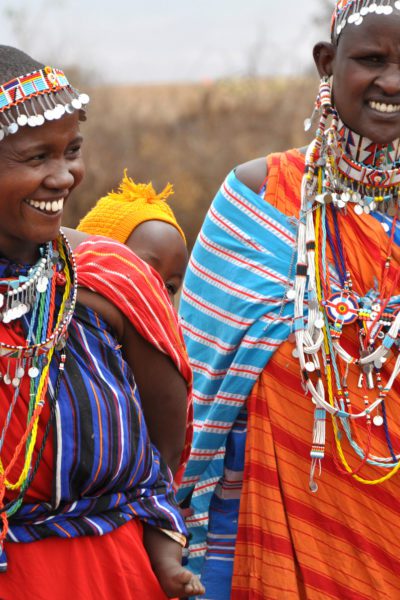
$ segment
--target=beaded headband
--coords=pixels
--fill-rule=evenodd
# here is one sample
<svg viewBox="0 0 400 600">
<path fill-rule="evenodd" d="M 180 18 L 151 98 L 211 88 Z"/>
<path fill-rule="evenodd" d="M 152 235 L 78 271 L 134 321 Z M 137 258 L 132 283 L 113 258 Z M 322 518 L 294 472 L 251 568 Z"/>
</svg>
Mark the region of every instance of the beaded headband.
<svg viewBox="0 0 400 600">
<path fill-rule="evenodd" d="M 400 12 L 400 0 L 392 1 L 394 0 L 338 0 L 332 17 L 331 32 L 332 41 L 336 42 L 344 28 L 348 24 L 361 25 L 365 17 L 369 14 L 391 15 L 396 8 Z"/>
<path fill-rule="evenodd" d="M 81 94 L 71 86 L 62 70 L 47 66 L 42 69 L 15 78 L 0 86 L 0 141 L 7 135 L 16 133 L 20 127 L 27 126 L 34 127 L 42 125 L 47 121 L 58 119 L 65 114 L 71 114 L 76 110 L 81 110 L 89 101 L 89 95 Z"/>
</svg>

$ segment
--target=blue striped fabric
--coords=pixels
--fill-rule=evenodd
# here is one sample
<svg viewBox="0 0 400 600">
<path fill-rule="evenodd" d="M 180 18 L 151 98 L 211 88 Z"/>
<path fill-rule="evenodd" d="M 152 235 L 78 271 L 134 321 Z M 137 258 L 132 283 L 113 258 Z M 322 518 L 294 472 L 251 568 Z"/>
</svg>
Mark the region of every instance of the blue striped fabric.
<svg viewBox="0 0 400 600">
<path fill-rule="evenodd" d="M 178 496 L 180 502 L 191 496 L 194 514 L 186 520 L 191 536 L 188 567 L 201 576 L 207 591 L 204 600 L 229 600 L 242 480 L 247 423 L 245 404 L 253 385 L 275 351 L 290 333 L 293 305 L 282 300 L 292 280 L 291 267 L 295 262 L 294 247 L 297 227 L 295 219 L 286 216 L 267 203 L 263 197 L 265 189 L 258 195 L 241 183 L 232 171 L 220 189 L 209 211 L 193 251 L 185 279 L 180 309 L 182 324 L 194 374 L 194 404 L 195 430 L 192 452 Z M 386 219 L 390 227 L 392 219 L 378 215 L 379 220 Z M 338 279 L 332 265 L 333 280 Z"/>
<path fill-rule="evenodd" d="M 200 573 L 206 550 L 206 537 L 208 529 L 208 513 L 212 496 L 223 473 L 226 442 L 234 424 L 237 433 L 240 429 L 240 421 L 246 422 L 242 410 L 246 399 L 259 375 L 277 348 L 289 336 L 294 304 L 284 302 L 285 295 L 291 284 L 289 270 L 294 261 L 296 223 L 278 211 L 241 183 L 231 171 L 215 198 L 194 248 L 185 280 L 180 311 L 187 346 L 194 374 L 195 429 L 192 453 L 179 494 L 181 500 L 192 494 L 192 506 L 195 514 L 186 521 L 192 536 L 188 566 L 194 571 Z M 228 477 L 224 477 L 222 497 L 231 496 L 233 508 L 237 495 Z M 219 558 L 232 560 L 229 537 L 225 541 L 220 539 L 227 555 Z"/>
<path fill-rule="evenodd" d="M 185 533 L 186 529 L 174 498 L 171 474 L 150 442 L 143 416 L 138 392 L 131 370 L 125 361 L 119 346 L 108 327 L 94 312 L 78 304 L 70 326 L 66 352 L 65 370 L 56 410 L 56 422 L 55 475 L 51 502 L 25 503 L 9 522 L 8 542 L 29 542 L 51 536 L 67 538 L 85 535 L 102 535 L 135 518 L 168 531 Z M 55 382 L 58 367 L 55 360 L 51 364 L 50 380 Z M 4 553 L 0 562 L 6 563 Z"/>
</svg>

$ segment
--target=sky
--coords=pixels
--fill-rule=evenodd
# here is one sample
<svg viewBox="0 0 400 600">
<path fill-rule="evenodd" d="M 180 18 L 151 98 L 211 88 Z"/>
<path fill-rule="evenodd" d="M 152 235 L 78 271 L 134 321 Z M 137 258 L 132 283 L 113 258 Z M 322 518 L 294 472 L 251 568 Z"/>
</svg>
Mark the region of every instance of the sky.
<svg viewBox="0 0 400 600">
<path fill-rule="evenodd" d="M 319 31 L 313 22 L 313 17 L 322 11 L 326 0 L 50 0 L 0 0 L 0 21 L 1 43 L 15 45 L 45 63 L 52 62 L 56 66 L 78 65 L 96 81 L 103 83 L 142 83 L 200 81 L 211 81 L 218 78 L 254 75 L 298 74 L 311 66 L 311 46 L 320 38 L 326 37 L 328 29 Z M 11 17 L 5 13 L 9 9 L 15 12 Z"/>
</svg>

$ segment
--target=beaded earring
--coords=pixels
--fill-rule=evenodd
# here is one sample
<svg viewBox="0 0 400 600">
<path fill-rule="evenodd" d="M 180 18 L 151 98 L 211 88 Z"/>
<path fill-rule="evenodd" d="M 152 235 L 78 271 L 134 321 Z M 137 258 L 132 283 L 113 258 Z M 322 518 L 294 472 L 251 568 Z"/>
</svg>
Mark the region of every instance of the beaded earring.
<svg viewBox="0 0 400 600">
<path fill-rule="evenodd" d="M 319 88 L 312 115 L 304 121 L 304 127 L 305 131 L 309 131 L 313 124 L 316 114 L 319 113 L 321 118 L 323 115 L 326 118 L 331 114 L 333 109 L 332 104 L 332 97 L 331 78 L 328 76 L 323 76 L 320 81 Z"/>
</svg>

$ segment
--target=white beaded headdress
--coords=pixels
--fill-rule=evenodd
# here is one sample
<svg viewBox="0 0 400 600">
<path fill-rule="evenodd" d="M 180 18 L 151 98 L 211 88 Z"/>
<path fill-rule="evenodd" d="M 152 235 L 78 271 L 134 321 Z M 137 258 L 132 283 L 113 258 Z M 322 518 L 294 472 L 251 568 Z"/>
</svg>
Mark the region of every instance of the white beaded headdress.
<svg viewBox="0 0 400 600">
<path fill-rule="evenodd" d="M 345 26 L 349 24 L 360 25 L 368 14 L 389 15 L 396 10 L 400 11 L 400 0 L 338 0 L 333 14 L 331 31 L 332 41 L 336 42 Z"/>
<path fill-rule="evenodd" d="M 7 135 L 16 133 L 23 126 L 36 127 L 41 125 L 48 121 L 59 119 L 65 114 L 70 114 L 78 110 L 82 121 L 85 117 L 84 108 L 89 101 L 89 95 L 80 93 L 72 87 L 62 70 L 40 64 L 21 51 L 7 46 L 0 46 L 0 59 L 2 75 L 0 79 L 0 141 Z"/>
</svg>

